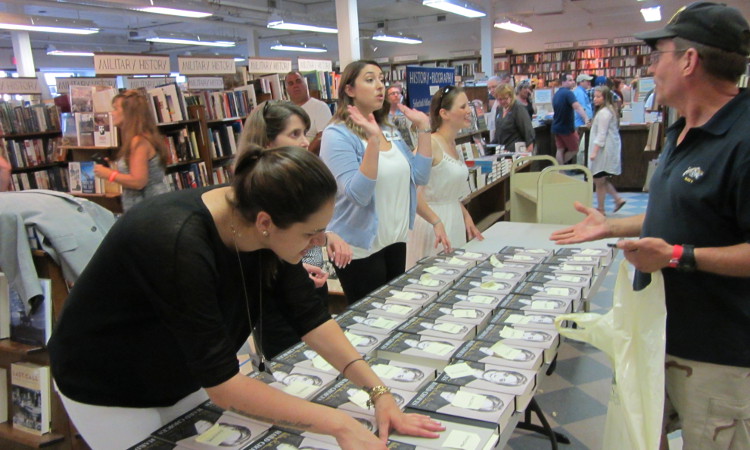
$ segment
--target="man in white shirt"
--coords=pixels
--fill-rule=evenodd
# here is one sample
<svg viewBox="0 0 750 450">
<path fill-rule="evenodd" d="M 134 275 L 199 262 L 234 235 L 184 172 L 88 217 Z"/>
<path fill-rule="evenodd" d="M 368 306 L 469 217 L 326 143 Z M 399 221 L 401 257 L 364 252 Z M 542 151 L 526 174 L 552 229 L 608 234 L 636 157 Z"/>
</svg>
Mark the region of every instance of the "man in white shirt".
<svg viewBox="0 0 750 450">
<path fill-rule="evenodd" d="M 292 71 L 286 75 L 285 80 L 286 89 L 291 101 L 305 110 L 311 121 L 311 126 L 307 133 L 310 143 L 308 150 L 317 155 L 319 154 L 322 131 L 326 127 L 332 116 L 330 109 L 327 104 L 310 96 L 306 80 L 298 71 Z"/>
</svg>

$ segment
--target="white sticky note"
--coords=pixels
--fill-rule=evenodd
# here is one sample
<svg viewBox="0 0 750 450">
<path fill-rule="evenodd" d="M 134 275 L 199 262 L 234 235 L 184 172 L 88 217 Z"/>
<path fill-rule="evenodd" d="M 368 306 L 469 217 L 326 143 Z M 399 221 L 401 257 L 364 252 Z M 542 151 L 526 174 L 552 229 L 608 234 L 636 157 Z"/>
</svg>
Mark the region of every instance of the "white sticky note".
<svg viewBox="0 0 750 450">
<path fill-rule="evenodd" d="M 464 328 L 464 327 L 460 325 L 443 322 L 444 323 L 435 324 L 433 328 L 434 330 L 448 333 L 453 334 L 457 334 L 461 332 Z"/>
<path fill-rule="evenodd" d="M 483 405 L 486 400 L 486 397 L 482 395 L 463 391 L 459 390 L 455 395 L 451 402 L 452 405 L 457 407 L 466 409 L 479 410 Z"/>
<path fill-rule="evenodd" d="M 600 250 L 590 249 L 584 249 L 578 254 L 588 256 L 594 256 L 602 254 Z"/>
<path fill-rule="evenodd" d="M 402 369 L 397 367 L 392 366 L 385 364 L 377 364 L 371 367 L 374 372 L 381 378 L 392 379 L 402 371 Z"/>
<path fill-rule="evenodd" d="M 468 300 L 474 303 L 489 304 L 493 302 L 495 300 L 494 297 L 487 296 L 481 295 L 472 295 L 474 296 L 469 296 Z"/>
<path fill-rule="evenodd" d="M 419 284 L 422 285 L 431 287 L 435 287 L 439 285 L 440 284 L 438 280 L 432 278 L 430 274 L 424 274 L 420 277 L 419 282 Z"/>
<path fill-rule="evenodd" d="M 324 371 L 329 371 L 333 370 L 333 366 L 330 365 L 324 358 L 319 355 L 318 355 L 313 358 L 312 362 L 314 367 L 317 369 Z"/>
<path fill-rule="evenodd" d="M 579 265 L 576 265 L 562 264 L 561 267 L 564 270 L 571 271 L 580 272 L 584 271 L 584 267 Z"/>
<path fill-rule="evenodd" d="M 407 306 L 399 305 L 392 305 L 386 304 L 384 308 L 387 311 L 398 315 L 402 315 L 406 316 L 412 312 L 413 308 Z"/>
<path fill-rule="evenodd" d="M 413 293 L 411 292 L 397 291 L 392 293 L 392 296 L 395 298 L 405 300 L 413 300 L 419 298 L 419 294 Z"/>
<path fill-rule="evenodd" d="M 551 310 L 555 309 L 555 303 L 548 301 L 547 301 L 536 300 L 531 302 L 531 307 L 532 309 L 543 310 Z"/>
<path fill-rule="evenodd" d="M 462 256 L 466 258 L 468 258 L 477 259 L 482 258 L 483 255 L 479 253 L 469 252 L 464 252 Z"/>
<path fill-rule="evenodd" d="M 547 287 L 543 290 L 550 295 L 561 296 L 567 296 L 569 292 L 567 288 L 555 287 Z"/>
<path fill-rule="evenodd" d="M 457 318 L 470 318 L 472 319 L 477 318 L 477 314 L 476 310 L 470 309 L 457 309 L 452 311 L 452 315 Z"/>
<path fill-rule="evenodd" d="M 507 326 L 505 326 L 499 333 L 502 338 L 507 339 L 519 339 L 523 338 L 523 331 L 521 330 L 517 330 Z"/>
<path fill-rule="evenodd" d="M 504 267 L 504 264 L 500 261 L 498 259 L 495 255 L 491 255 L 490 259 L 490 263 L 495 267 Z"/>
<path fill-rule="evenodd" d="M 364 409 L 369 409 L 367 403 L 369 400 L 369 395 L 365 391 L 361 390 L 357 390 L 355 394 L 349 396 L 349 401 Z"/>
<path fill-rule="evenodd" d="M 532 261 L 535 259 L 530 256 L 526 255 L 515 254 L 517 255 L 513 255 L 510 259 L 517 261 Z"/>
<path fill-rule="evenodd" d="M 584 262 L 592 262 L 595 260 L 591 257 L 587 256 L 573 256 L 572 259 L 573 261 Z"/>
<path fill-rule="evenodd" d="M 218 447 L 226 440 L 235 436 L 237 431 L 224 426 L 218 423 L 216 423 L 207 430 L 196 437 L 196 442 L 212 446 Z"/>
<path fill-rule="evenodd" d="M 389 329 L 395 328 L 398 324 L 398 322 L 384 318 L 380 317 L 379 317 L 371 323 L 369 325 L 376 328 Z"/>
<path fill-rule="evenodd" d="M 480 445 L 481 439 L 479 435 L 459 430 L 451 430 L 446 440 L 442 443 L 441 447 L 445 449 L 475 450 Z"/>
<path fill-rule="evenodd" d="M 580 283 L 582 280 L 582 278 L 577 276 L 567 275 L 559 275 L 555 278 L 560 281 L 567 282 L 576 283 Z"/>
<path fill-rule="evenodd" d="M 521 353 L 521 351 L 506 345 L 501 342 L 497 342 L 490 348 L 494 354 L 502 358 L 510 360 L 515 360 Z"/>
<path fill-rule="evenodd" d="M 546 254 L 547 252 L 547 250 L 541 249 L 524 249 L 525 254 L 526 253 L 537 254 Z"/>
<path fill-rule="evenodd" d="M 298 382 L 293 382 L 286 386 L 282 390 L 286 393 L 301 398 L 305 398 L 313 394 L 319 387 L 314 385 Z"/>
<path fill-rule="evenodd" d="M 446 270 L 435 266 L 432 266 L 425 269 L 423 271 L 434 275 L 438 275 L 447 273 L 447 271 Z"/>
<path fill-rule="evenodd" d="M 348 331 L 344 331 L 345 335 L 352 345 L 356 347 L 358 345 L 363 341 L 366 339 L 362 337 Z"/>
<path fill-rule="evenodd" d="M 526 324 L 530 322 L 530 317 L 524 315 L 518 314 L 511 314 L 506 318 L 506 322 L 514 324 Z"/>
<path fill-rule="evenodd" d="M 449 265 L 462 266 L 466 266 L 470 263 L 469 262 L 455 257 L 451 257 L 446 263 Z"/>
<path fill-rule="evenodd" d="M 488 290 L 500 290 L 503 286 L 504 285 L 495 282 L 489 281 L 488 282 L 484 282 L 480 284 L 480 288 Z"/>
<path fill-rule="evenodd" d="M 516 275 L 512 273 L 504 272 L 492 272 L 492 277 L 496 279 L 507 280 L 514 278 Z"/>
<path fill-rule="evenodd" d="M 443 356 L 449 353 L 455 349 L 451 345 L 438 342 L 430 342 L 423 350 L 424 352 L 441 356 Z"/>
<path fill-rule="evenodd" d="M 463 363 L 453 364 L 445 367 L 444 372 L 447 375 L 451 378 L 460 378 L 474 374 L 474 369 L 466 363 L 464 361 Z"/>
</svg>

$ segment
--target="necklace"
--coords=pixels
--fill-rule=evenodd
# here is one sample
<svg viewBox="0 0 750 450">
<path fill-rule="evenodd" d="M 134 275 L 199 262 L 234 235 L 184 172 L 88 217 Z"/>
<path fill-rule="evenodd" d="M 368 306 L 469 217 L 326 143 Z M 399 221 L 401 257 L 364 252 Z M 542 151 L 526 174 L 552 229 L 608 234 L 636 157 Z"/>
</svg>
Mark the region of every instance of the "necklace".
<svg viewBox="0 0 750 450">
<path fill-rule="evenodd" d="M 235 210 L 232 206 L 231 220 L 229 225 L 232 235 L 232 240 L 239 267 L 245 301 L 246 310 L 248 322 L 255 347 L 255 351 L 259 358 L 258 367 L 259 371 L 264 372 L 271 373 L 271 369 L 266 363 L 266 359 L 262 349 L 262 313 L 263 309 L 262 292 L 262 261 L 260 251 L 258 254 L 259 271 L 261 275 L 261 280 L 259 284 L 259 321 L 257 327 L 253 327 L 249 304 L 249 298 L 244 273 L 244 269 L 236 241 L 236 237 L 239 235 L 234 225 L 234 214 Z"/>
</svg>

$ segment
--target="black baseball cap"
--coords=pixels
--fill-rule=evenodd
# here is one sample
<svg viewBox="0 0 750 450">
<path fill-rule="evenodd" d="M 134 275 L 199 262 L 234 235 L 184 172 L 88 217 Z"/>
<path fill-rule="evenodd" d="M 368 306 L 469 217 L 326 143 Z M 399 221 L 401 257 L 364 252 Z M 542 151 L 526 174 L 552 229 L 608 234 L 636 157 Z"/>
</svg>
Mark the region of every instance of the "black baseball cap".
<svg viewBox="0 0 750 450">
<path fill-rule="evenodd" d="M 661 39 L 678 37 L 709 46 L 746 56 L 750 55 L 750 27 L 747 21 L 737 9 L 719 3 L 707 2 L 695 2 L 679 9 L 672 17 L 663 29 L 636 34 L 636 38 L 645 41 L 649 46 L 654 47 L 657 41 Z"/>
</svg>

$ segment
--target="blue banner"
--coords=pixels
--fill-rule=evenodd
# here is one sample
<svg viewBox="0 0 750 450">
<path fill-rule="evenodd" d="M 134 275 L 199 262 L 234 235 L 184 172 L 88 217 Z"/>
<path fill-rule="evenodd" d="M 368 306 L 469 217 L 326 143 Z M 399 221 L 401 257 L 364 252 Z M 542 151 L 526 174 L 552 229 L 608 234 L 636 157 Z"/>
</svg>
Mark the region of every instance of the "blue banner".
<svg viewBox="0 0 750 450">
<path fill-rule="evenodd" d="M 431 99 L 436 92 L 442 87 L 455 84 L 455 68 L 441 68 L 414 66 L 406 66 L 406 89 L 409 107 L 422 111 L 422 112 L 429 113 Z"/>
</svg>

